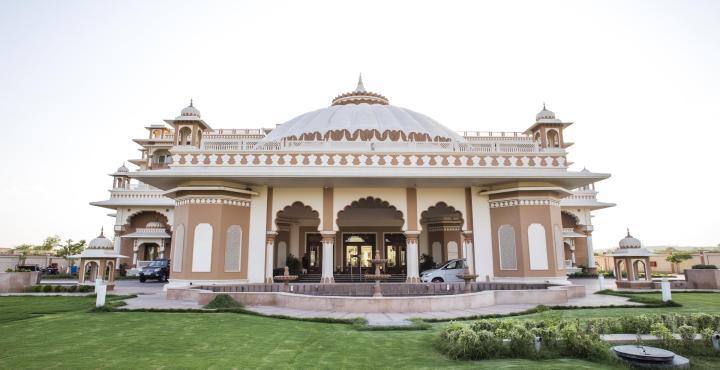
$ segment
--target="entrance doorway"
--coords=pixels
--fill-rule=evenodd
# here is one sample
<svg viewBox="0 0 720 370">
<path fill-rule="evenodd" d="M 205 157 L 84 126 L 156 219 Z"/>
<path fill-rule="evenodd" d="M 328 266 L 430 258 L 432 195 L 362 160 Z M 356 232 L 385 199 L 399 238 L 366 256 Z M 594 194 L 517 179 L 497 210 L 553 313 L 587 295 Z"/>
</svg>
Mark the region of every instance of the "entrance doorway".
<svg viewBox="0 0 720 370">
<path fill-rule="evenodd" d="M 368 268 L 372 267 L 371 259 L 374 259 L 375 249 L 377 245 L 376 240 L 376 234 L 372 233 L 342 233 L 344 257 L 343 265 L 350 269 L 353 268 L 359 268 L 359 270 L 363 272 Z"/>
<path fill-rule="evenodd" d="M 306 233 L 306 251 L 303 257 L 303 267 L 310 273 L 320 273 L 322 270 L 322 236 L 318 233 Z"/>
<path fill-rule="evenodd" d="M 386 265 L 387 272 L 391 274 L 402 274 L 406 272 L 407 259 L 406 258 L 406 236 L 402 233 L 385 233 L 384 237 Z"/>
</svg>

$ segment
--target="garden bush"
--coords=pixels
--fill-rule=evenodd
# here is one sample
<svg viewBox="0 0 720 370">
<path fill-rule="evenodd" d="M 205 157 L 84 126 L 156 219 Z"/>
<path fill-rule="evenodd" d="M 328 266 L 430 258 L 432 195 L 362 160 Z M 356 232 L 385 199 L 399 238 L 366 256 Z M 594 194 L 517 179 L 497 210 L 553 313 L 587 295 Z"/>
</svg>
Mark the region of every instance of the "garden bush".
<svg viewBox="0 0 720 370">
<path fill-rule="evenodd" d="M 226 310 L 231 309 L 239 309 L 243 307 L 243 305 L 233 299 L 230 295 L 226 294 L 217 294 L 214 299 L 204 306 L 204 308 L 209 309 L 222 309 Z"/>
<path fill-rule="evenodd" d="M 466 324 L 453 323 L 442 331 L 436 342 L 439 351 L 454 359 L 469 359 L 476 360 L 492 358 L 521 357 L 526 358 L 549 358 L 561 356 L 595 360 L 611 359 L 609 345 L 599 338 L 601 334 L 653 334 L 659 339 L 653 345 L 686 354 L 696 354 L 700 353 L 720 355 L 712 351 L 712 335 L 720 331 L 720 314 L 693 313 L 689 315 L 667 314 L 649 314 L 625 317 L 589 319 L 582 322 L 578 320 L 559 320 L 555 319 L 543 320 L 485 319 Z M 534 340 L 536 336 L 542 338 L 540 354 L 534 351 Z M 695 342 L 696 333 L 702 334 L 703 342 Z M 679 341 L 673 333 L 681 338 Z"/>
</svg>

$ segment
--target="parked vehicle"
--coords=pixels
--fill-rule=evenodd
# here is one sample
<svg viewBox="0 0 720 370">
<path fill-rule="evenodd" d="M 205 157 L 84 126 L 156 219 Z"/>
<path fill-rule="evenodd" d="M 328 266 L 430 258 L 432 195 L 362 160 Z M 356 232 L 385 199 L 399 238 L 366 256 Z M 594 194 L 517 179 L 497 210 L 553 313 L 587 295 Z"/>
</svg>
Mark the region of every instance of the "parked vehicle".
<svg viewBox="0 0 720 370">
<path fill-rule="evenodd" d="M 170 261 L 166 259 L 157 259 L 152 261 L 149 265 L 141 269 L 139 273 L 139 281 L 143 283 L 148 279 L 156 279 L 161 282 L 166 282 L 169 275 L 169 267 Z"/>
<path fill-rule="evenodd" d="M 424 271 L 420 274 L 420 278 L 421 282 L 433 282 L 437 283 L 442 282 L 460 282 L 465 281 L 457 276 L 462 274 L 464 269 L 467 265 L 465 259 L 454 259 L 449 261 L 444 265 L 436 269 L 432 269 Z"/>
<path fill-rule="evenodd" d="M 54 275 L 59 273 L 58 263 L 53 263 L 52 264 L 41 270 L 43 274 Z"/>
</svg>

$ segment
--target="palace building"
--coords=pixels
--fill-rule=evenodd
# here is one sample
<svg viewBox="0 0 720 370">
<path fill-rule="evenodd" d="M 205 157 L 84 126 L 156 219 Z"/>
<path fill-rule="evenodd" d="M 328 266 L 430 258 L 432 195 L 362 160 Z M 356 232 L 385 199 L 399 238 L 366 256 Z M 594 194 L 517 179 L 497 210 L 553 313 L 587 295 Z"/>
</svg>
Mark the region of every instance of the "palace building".
<svg viewBox="0 0 720 370">
<path fill-rule="evenodd" d="M 271 129 L 218 129 L 205 122 L 192 102 L 176 118 L 147 127 L 148 137 L 134 140 L 140 147 L 141 157 L 128 161 L 139 168 L 130 172 L 124 165 L 115 171 L 109 199 L 90 204 L 114 210 L 115 254 L 132 257 L 118 262 L 137 269 L 158 258 L 171 259 L 170 285 L 260 283 L 272 281 L 273 271 L 284 266 L 289 254 L 301 260 L 306 279 L 327 283 L 339 282 L 344 275 L 369 267 L 376 252 L 386 260 L 385 271 L 410 283 L 419 281 L 421 257 L 430 255 L 436 264 L 462 257 L 480 281 L 537 281 L 564 282 L 568 273 L 583 267 L 594 269 L 592 212 L 614 205 L 597 201 L 594 183 L 611 175 L 586 171 L 570 171 L 565 130 L 573 122 L 564 122 L 544 106 L 524 132 L 457 132 L 418 112 L 392 105 L 387 97 L 366 90 L 360 79 L 356 89 L 332 99 L 330 106 L 305 113 Z"/>
</svg>

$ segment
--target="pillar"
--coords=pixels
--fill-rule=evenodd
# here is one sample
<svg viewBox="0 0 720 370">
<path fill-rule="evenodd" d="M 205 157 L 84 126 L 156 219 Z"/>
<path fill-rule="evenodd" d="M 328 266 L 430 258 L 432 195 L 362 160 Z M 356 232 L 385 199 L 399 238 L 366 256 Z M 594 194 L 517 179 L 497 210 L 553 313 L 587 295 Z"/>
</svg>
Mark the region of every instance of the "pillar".
<svg viewBox="0 0 720 370">
<path fill-rule="evenodd" d="M 133 261 L 132 265 L 133 267 L 137 267 L 138 259 L 138 254 L 139 246 L 137 240 L 135 240 L 133 246 Z"/>
<path fill-rule="evenodd" d="M 274 249 L 275 239 L 278 233 L 273 231 L 268 231 L 266 235 L 266 256 L 265 261 L 266 265 L 265 270 L 265 282 L 271 284 L 273 283 L 274 253 Z"/>
<path fill-rule="evenodd" d="M 405 231 L 406 240 L 407 260 L 407 274 L 406 283 L 420 283 L 419 274 L 419 262 L 418 245 L 418 241 L 419 231 Z"/>
<path fill-rule="evenodd" d="M 631 258 L 626 258 L 627 271 L 628 277 L 628 281 L 634 281 L 636 280 L 636 276 L 634 272 L 634 265 L 633 267 Z"/>
<path fill-rule="evenodd" d="M 594 252 L 592 240 L 591 232 L 587 232 L 586 244 L 587 248 L 587 265 L 588 271 L 593 272 L 596 270 L 595 263 Z"/>
<path fill-rule="evenodd" d="M 475 274 L 474 257 L 475 253 L 473 243 L 473 238 L 472 231 L 466 231 L 468 230 L 462 232 L 463 240 L 463 255 L 465 256 L 470 273 L 471 274 Z"/>
<path fill-rule="evenodd" d="M 650 262 L 649 256 L 648 258 L 647 256 L 644 260 L 645 269 L 646 279 L 648 281 L 652 281 Z"/>
<path fill-rule="evenodd" d="M 85 260 L 81 259 L 80 262 L 78 272 L 79 280 L 79 284 L 83 284 L 85 280 L 85 269 L 86 267 Z"/>
<path fill-rule="evenodd" d="M 159 242 L 159 257 L 160 259 L 164 259 L 165 257 L 165 240 L 161 239 Z"/>
<path fill-rule="evenodd" d="M 289 244 L 288 249 L 290 254 L 291 253 L 296 257 L 300 259 L 303 257 L 300 254 L 300 239 L 299 224 L 295 223 L 291 223 L 289 233 Z"/>
<path fill-rule="evenodd" d="M 321 283 L 334 283 L 334 254 L 335 232 L 324 231 L 321 232 L 322 238 L 322 270 Z"/>
</svg>

